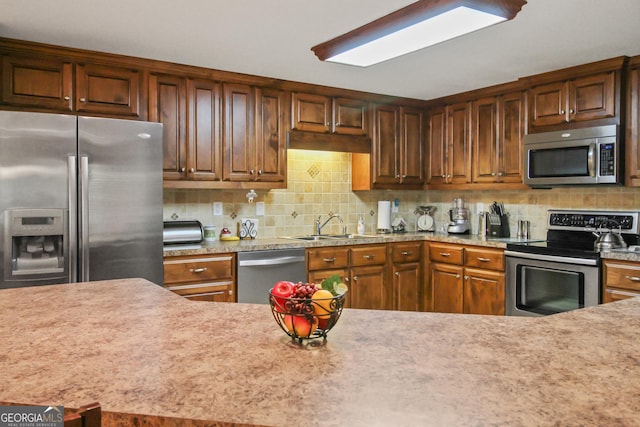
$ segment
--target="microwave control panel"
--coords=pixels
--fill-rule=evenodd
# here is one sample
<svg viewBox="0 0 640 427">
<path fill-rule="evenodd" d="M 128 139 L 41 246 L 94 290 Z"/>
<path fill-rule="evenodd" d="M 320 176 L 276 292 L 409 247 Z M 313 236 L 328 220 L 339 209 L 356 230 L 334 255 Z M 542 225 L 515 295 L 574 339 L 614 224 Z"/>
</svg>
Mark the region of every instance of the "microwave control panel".
<svg viewBox="0 0 640 427">
<path fill-rule="evenodd" d="M 606 144 L 601 144 L 600 146 L 599 155 L 600 159 L 599 166 L 599 176 L 615 176 L 615 143 L 608 143 Z"/>
</svg>

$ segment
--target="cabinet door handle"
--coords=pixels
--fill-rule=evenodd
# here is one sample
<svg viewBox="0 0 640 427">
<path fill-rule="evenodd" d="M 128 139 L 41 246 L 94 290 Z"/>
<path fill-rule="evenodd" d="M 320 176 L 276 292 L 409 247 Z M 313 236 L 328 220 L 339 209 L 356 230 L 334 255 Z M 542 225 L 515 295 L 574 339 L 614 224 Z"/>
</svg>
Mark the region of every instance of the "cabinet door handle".
<svg viewBox="0 0 640 427">
<path fill-rule="evenodd" d="M 183 173 L 184 173 L 186 169 L 187 168 L 183 167 L 179 170 Z"/>
<path fill-rule="evenodd" d="M 492 259 L 481 257 L 477 257 L 477 260 L 483 262 L 490 262 L 491 260 Z"/>
<path fill-rule="evenodd" d="M 254 175 L 254 170 L 253 169 L 249 171 L 250 175 Z"/>
<path fill-rule="evenodd" d="M 195 171 L 195 169 L 194 168 L 190 168 L 190 173 L 194 173 Z"/>
<path fill-rule="evenodd" d="M 323 261 L 328 263 L 335 262 L 336 260 L 336 258 L 334 257 L 330 258 L 323 258 Z"/>
<path fill-rule="evenodd" d="M 464 280 L 468 280 L 469 278 L 468 274 L 467 276 L 466 274 L 464 277 Z"/>
<path fill-rule="evenodd" d="M 630 276 L 626 275 L 625 278 L 631 281 L 636 282 L 640 282 L 640 277 L 632 276 Z"/>
<path fill-rule="evenodd" d="M 347 283 L 351 280 L 347 277 L 346 277 L 343 279 L 345 283 Z"/>
<path fill-rule="evenodd" d="M 445 174 L 442 174 L 441 177 L 442 178 L 444 179 L 446 177 Z"/>
<path fill-rule="evenodd" d="M 190 269 L 190 272 L 195 273 L 202 273 L 206 271 L 207 269 L 206 267 L 204 268 Z"/>
<path fill-rule="evenodd" d="M 569 111 L 570 114 L 574 114 L 575 113 L 574 109 L 571 108 Z"/>
<path fill-rule="evenodd" d="M 258 171 L 258 175 L 262 175 L 263 173 L 263 172 L 260 168 Z"/>
<path fill-rule="evenodd" d="M 64 100 L 67 101 L 71 100 L 70 99 L 70 97 L 68 96 L 64 96 Z"/>
<path fill-rule="evenodd" d="M 82 97 L 78 100 L 81 101 L 79 102 L 86 103 L 86 98 Z"/>
<path fill-rule="evenodd" d="M 358 276 L 354 276 L 353 279 L 354 281 L 358 281 Z"/>
<path fill-rule="evenodd" d="M 457 279 L 461 278 L 460 277 L 460 274 L 456 274 L 455 277 Z"/>
<path fill-rule="evenodd" d="M 397 276 L 399 276 L 399 272 L 395 272 L 395 276 L 399 277 Z"/>
<path fill-rule="evenodd" d="M 560 115 L 564 115 L 565 114 L 565 110 L 561 110 L 560 113 Z"/>
<path fill-rule="evenodd" d="M 363 258 L 369 260 L 375 259 L 374 258 L 375 256 L 373 255 L 363 255 Z"/>
<path fill-rule="evenodd" d="M 402 250 L 401 255 L 405 256 L 409 256 L 413 254 L 413 252 L 411 251 L 403 251 Z"/>
<path fill-rule="evenodd" d="M 439 254 L 444 257 L 448 257 L 452 255 L 450 253 L 446 253 L 440 252 Z"/>
</svg>

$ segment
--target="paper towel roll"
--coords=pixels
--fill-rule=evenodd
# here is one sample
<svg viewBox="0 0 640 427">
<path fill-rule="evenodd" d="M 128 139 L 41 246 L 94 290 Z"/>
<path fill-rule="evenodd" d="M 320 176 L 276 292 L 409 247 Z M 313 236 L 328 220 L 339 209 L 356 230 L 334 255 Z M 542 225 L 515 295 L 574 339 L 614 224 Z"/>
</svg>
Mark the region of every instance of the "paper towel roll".
<svg viewBox="0 0 640 427">
<path fill-rule="evenodd" d="M 391 214 L 391 201 L 378 201 L 378 218 L 377 227 L 378 231 L 389 231 L 391 228 L 390 218 Z"/>
</svg>

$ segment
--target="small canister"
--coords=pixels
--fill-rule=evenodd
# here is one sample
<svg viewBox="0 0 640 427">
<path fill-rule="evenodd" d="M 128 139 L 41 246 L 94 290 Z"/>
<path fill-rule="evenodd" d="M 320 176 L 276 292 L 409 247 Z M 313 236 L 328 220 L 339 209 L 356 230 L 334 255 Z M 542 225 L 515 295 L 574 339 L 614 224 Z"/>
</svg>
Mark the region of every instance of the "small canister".
<svg viewBox="0 0 640 427">
<path fill-rule="evenodd" d="M 214 241 L 217 239 L 216 230 L 216 226 L 214 225 L 206 225 L 202 228 L 204 228 L 204 237 L 205 241 Z"/>
</svg>

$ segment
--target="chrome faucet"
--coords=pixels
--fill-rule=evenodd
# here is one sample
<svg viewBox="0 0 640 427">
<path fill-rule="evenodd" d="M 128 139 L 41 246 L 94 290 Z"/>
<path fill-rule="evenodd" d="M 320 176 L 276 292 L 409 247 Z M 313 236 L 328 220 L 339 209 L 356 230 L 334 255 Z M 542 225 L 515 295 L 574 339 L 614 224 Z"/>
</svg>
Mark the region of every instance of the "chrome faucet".
<svg viewBox="0 0 640 427">
<path fill-rule="evenodd" d="M 321 225 L 321 219 L 322 215 L 319 215 L 317 219 L 315 224 L 316 226 L 316 235 L 321 235 L 321 231 L 323 227 L 333 219 L 337 217 L 341 224 L 343 221 L 340 215 L 336 214 L 331 214 L 327 220 L 323 223 Z"/>
</svg>

